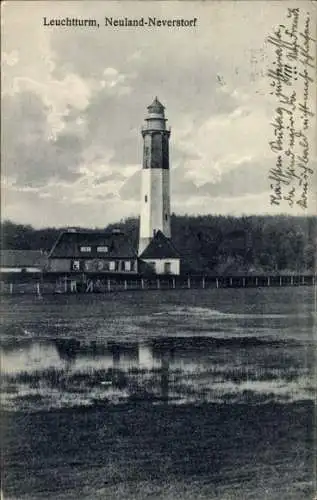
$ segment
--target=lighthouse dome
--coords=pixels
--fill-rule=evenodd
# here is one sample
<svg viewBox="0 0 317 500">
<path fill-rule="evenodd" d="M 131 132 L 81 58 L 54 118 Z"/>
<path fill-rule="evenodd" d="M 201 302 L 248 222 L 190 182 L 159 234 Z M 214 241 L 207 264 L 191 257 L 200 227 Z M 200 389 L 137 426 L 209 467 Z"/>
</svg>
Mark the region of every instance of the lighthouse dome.
<svg viewBox="0 0 317 500">
<path fill-rule="evenodd" d="M 164 107 L 158 99 L 156 96 L 154 100 L 147 108 L 150 114 L 151 113 L 160 114 L 164 114 Z"/>
</svg>

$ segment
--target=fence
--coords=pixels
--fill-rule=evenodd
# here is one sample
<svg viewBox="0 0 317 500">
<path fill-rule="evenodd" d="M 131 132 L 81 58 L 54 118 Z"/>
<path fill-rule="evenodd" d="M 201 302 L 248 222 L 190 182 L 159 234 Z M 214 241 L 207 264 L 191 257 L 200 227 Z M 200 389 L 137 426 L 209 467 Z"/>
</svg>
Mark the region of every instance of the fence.
<svg viewBox="0 0 317 500">
<path fill-rule="evenodd" d="M 79 293 L 104 293 L 124 291 L 177 290 L 191 289 L 232 288 L 269 287 L 302 286 L 311 286 L 316 284 L 316 275 L 283 275 L 261 276 L 228 276 L 224 277 L 200 276 L 164 276 L 147 278 L 139 277 L 110 277 L 90 276 L 86 275 L 81 277 L 63 276 L 56 278 L 34 277 L 27 280 L 6 280 L 0 282 L 0 290 L 2 294 L 35 294 L 40 295 L 54 293 L 68 293 L 72 294 Z"/>
</svg>

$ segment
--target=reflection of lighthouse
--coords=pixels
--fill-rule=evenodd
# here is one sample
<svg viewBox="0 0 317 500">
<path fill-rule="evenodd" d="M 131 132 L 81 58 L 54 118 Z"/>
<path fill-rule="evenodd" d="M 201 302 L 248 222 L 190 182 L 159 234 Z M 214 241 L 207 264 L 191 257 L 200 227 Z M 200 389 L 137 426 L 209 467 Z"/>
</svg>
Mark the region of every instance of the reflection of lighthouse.
<svg viewBox="0 0 317 500">
<path fill-rule="evenodd" d="M 157 368 L 161 366 L 160 362 L 156 359 L 153 357 L 152 348 L 152 347 L 146 344 L 144 344 L 140 343 L 139 346 L 138 350 L 139 360 L 139 367 L 144 369 L 151 370 L 154 368 Z"/>
<path fill-rule="evenodd" d="M 161 231 L 166 238 L 171 238 L 170 215 L 170 189 L 169 166 L 169 144 L 170 130 L 166 130 L 166 120 L 163 106 L 156 97 L 153 102 L 148 108 L 148 113 L 145 120 L 146 124 L 142 130 L 142 134 L 144 142 L 142 177 L 141 200 L 140 234 L 139 237 L 139 255 L 143 252 L 158 231 Z"/>
<path fill-rule="evenodd" d="M 159 379 L 160 395 L 163 401 L 168 401 L 169 390 L 169 386 L 170 358 L 170 352 L 162 350 L 159 354 L 159 356 L 155 356 L 153 352 L 153 345 L 141 344 L 139 346 L 139 368 L 145 368 L 150 371 L 154 369 L 159 369 L 159 373 L 160 381 Z"/>
<path fill-rule="evenodd" d="M 168 401 L 169 391 L 169 356 L 167 355 L 163 355 L 161 365 L 161 396 L 164 401 Z"/>
</svg>

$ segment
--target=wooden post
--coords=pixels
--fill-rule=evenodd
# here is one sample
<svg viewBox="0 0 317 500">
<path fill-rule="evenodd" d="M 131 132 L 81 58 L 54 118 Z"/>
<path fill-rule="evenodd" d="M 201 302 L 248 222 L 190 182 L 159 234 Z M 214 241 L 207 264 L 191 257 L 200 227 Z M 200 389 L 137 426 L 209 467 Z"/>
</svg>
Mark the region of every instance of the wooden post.
<svg viewBox="0 0 317 500">
<path fill-rule="evenodd" d="M 205 278 L 203 275 L 202 280 L 202 288 L 205 289 Z"/>
<path fill-rule="evenodd" d="M 218 290 L 219 286 L 219 281 L 217 277 L 216 279 L 216 287 Z"/>
<path fill-rule="evenodd" d="M 246 280 L 244 276 L 243 278 L 243 287 L 247 286 L 246 285 Z"/>
<path fill-rule="evenodd" d="M 141 289 L 144 289 L 144 280 L 145 279 L 141 278 Z"/>
<path fill-rule="evenodd" d="M 232 277 L 231 276 L 229 282 L 231 287 L 232 287 L 232 283 L 233 283 Z"/>
<path fill-rule="evenodd" d="M 270 284 L 270 277 L 268 277 L 267 280 L 267 285 L 269 288 Z"/>
<path fill-rule="evenodd" d="M 111 290 L 111 281 L 108 277 L 107 282 L 107 289 L 109 293 Z"/>
<path fill-rule="evenodd" d="M 280 276 L 279 281 L 279 286 L 282 286 L 282 276 Z"/>
<path fill-rule="evenodd" d="M 258 286 L 258 277 L 256 277 L 255 280 L 255 286 Z"/>
<path fill-rule="evenodd" d="M 38 281 L 36 284 L 36 292 L 38 296 L 41 296 L 40 284 Z"/>
<path fill-rule="evenodd" d="M 158 277 L 157 280 L 157 289 L 160 289 L 160 281 Z"/>
<path fill-rule="evenodd" d="M 294 278 L 295 277 L 291 276 L 291 285 L 294 285 Z"/>
<path fill-rule="evenodd" d="M 126 291 L 128 287 L 127 283 L 127 280 L 124 280 L 124 288 Z"/>
<path fill-rule="evenodd" d="M 191 287 L 191 281 L 189 277 L 188 276 L 187 283 L 187 288 L 190 289 Z"/>
<path fill-rule="evenodd" d="M 174 276 L 172 280 L 172 286 L 174 290 L 176 287 L 175 278 Z"/>
<path fill-rule="evenodd" d="M 302 281 L 302 285 L 305 285 L 305 276 L 302 276 L 302 280 L 300 281 Z"/>
<path fill-rule="evenodd" d="M 9 291 L 12 296 L 13 293 L 13 283 L 10 283 L 9 286 Z"/>
<path fill-rule="evenodd" d="M 71 280 L 71 284 L 70 285 L 72 294 L 74 291 L 76 294 L 77 290 L 77 284 L 76 280 Z"/>
<path fill-rule="evenodd" d="M 67 278 L 65 275 L 64 280 L 64 292 L 67 293 Z"/>
</svg>

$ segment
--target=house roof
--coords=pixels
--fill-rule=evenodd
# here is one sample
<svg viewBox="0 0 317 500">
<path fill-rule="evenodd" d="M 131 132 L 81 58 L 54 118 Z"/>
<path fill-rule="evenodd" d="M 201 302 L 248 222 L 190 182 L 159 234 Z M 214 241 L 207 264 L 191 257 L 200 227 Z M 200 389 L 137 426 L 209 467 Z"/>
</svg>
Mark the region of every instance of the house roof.
<svg viewBox="0 0 317 500">
<path fill-rule="evenodd" d="M 31 267 L 44 268 L 47 262 L 47 254 L 40 250 L 0 250 L 0 259 L 1 267 L 14 268 L 24 268 Z"/>
<path fill-rule="evenodd" d="M 142 259 L 155 259 L 174 258 L 178 258 L 180 257 L 178 252 L 173 245 L 170 239 L 165 236 L 161 231 L 157 231 L 154 237 L 146 248 L 139 257 Z"/>
<path fill-rule="evenodd" d="M 115 230 L 111 232 L 103 231 L 85 231 L 69 230 L 61 233 L 58 238 L 49 254 L 49 258 L 97 258 L 137 258 L 137 254 L 127 236 L 122 232 L 118 230 Z M 108 247 L 106 252 L 97 251 L 97 247 Z M 90 247 L 91 251 L 87 252 L 81 250 L 81 247 Z"/>
</svg>

